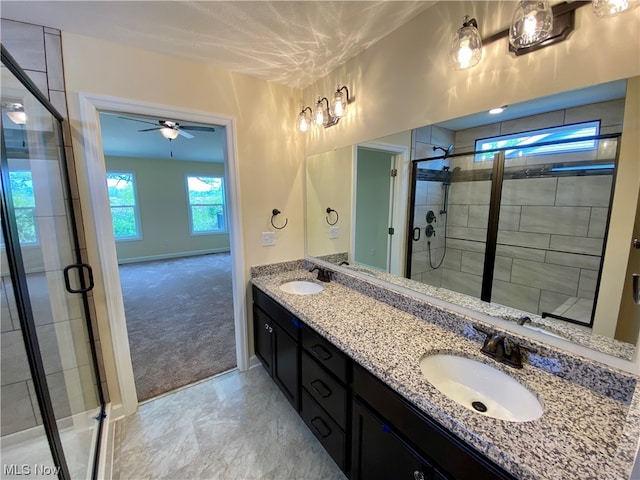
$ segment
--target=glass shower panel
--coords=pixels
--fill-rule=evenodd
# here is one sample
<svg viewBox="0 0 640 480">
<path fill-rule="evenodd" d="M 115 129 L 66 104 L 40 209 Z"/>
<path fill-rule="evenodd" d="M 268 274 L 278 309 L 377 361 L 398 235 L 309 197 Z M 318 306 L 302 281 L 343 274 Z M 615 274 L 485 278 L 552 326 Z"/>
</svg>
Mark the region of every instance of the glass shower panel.
<svg viewBox="0 0 640 480">
<path fill-rule="evenodd" d="M 92 474 L 101 407 L 99 388 L 94 366 L 83 295 L 69 293 L 65 287 L 64 268 L 77 262 L 77 249 L 61 144 L 60 123 L 6 68 L 2 68 L 2 132 L 4 139 L 6 165 L 10 181 L 9 190 L 13 202 L 22 259 L 38 342 L 46 375 L 46 382 L 68 468 L 72 478 L 86 478 Z M 16 398 L 13 407 L 7 404 L 6 408 L 20 409 L 24 401 L 38 405 L 32 388 L 25 398 Z M 14 105 L 19 105 L 27 120 L 16 122 L 10 112 Z M 79 277 L 72 272 L 69 282 L 73 288 L 80 288 Z M 12 340 L 9 348 L 20 349 L 13 343 L 23 341 L 17 338 Z M 3 414 L 5 407 L 5 396 L 3 387 Z M 25 422 L 23 431 L 32 428 Z M 5 349 L 5 339 L 3 334 L 3 358 Z M 41 423 L 36 414 L 36 423 Z"/>
<path fill-rule="evenodd" d="M 411 264 L 411 278 L 434 287 L 440 287 L 480 298 L 482 286 L 493 164 L 493 159 L 478 161 L 473 154 L 468 154 L 418 162 L 415 183 L 414 219 Z"/>
<path fill-rule="evenodd" d="M 494 272 L 491 296 L 491 301 L 526 311 L 587 325 L 591 324 L 597 292 L 617 156 L 617 138 L 591 139 L 591 147 L 578 152 L 557 152 L 538 154 L 530 149 L 506 151 Z"/>
<path fill-rule="evenodd" d="M 0 366 L 1 377 L 0 394 L 0 403 L 2 420 L 0 430 L 0 449 L 2 461 L 2 478 L 30 477 L 32 465 L 54 466 L 54 462 L 51 455 L 46 434 L 42 425 L 41 414 L 37 401 L 32 401 L 33 389 L 33 382 L 27 359 L 20 320 L 18 314 L 4 241 L 0 240 L 1 244 L 0 275 L 0 307 L 2 360 Z M 4 218 L 2 224 L 2 240 L 5 236 Z"/>
</svg>

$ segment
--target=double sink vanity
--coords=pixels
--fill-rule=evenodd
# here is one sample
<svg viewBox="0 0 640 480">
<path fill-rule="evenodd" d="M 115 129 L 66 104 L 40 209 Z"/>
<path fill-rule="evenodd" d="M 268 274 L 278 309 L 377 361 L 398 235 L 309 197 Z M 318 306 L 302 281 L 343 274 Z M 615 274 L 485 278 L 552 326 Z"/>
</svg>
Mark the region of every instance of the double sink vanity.
<svg viewBox="0 0 640 480">
<path fill-rule="evenodd" d="M 328 272 L 307 261 L 302 260 L 252 268 L 254 337 L 255 353 L 291 404 L 344 473 L 351 479 L 603 479 L 629 479 L 640 436 L 640 389 L 636 376 L 524 337 L 520 338 L 493 325 L 343 271 Z"/>
</svg>

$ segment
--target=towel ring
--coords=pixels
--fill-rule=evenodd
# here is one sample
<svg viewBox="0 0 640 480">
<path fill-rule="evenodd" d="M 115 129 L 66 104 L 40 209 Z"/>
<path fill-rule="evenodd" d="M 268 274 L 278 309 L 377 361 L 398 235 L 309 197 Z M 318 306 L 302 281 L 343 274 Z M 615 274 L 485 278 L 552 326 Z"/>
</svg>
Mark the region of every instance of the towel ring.
<svg viewBox="0 0 640 480">
<path fill-rule="evenodd" d="M 328 224 L 332 226 L 337 224 L 339 220 L 339 215 L 337 211 L 329 207 L 327 207 L 326 211 L 328 215 L 325 218 Z M 331 213 L 335 213 L 336 218 L 334 222 L 330 222 L 329 218 L 331 214 Z"/>
<path fill-rule="evenodd" d="M 287 226 L 288 222 L 288 218 L 285 219 L 285 223 L 280 227 L 276 226 L 274 223 L 274 218 L 281 213 L 281 211 L 277 209 L 273 209 L 272 212 L 272 216 L 270 221 L 272 226 L 276 229 L 279 230 L 283 229 Z"/>
</svg>

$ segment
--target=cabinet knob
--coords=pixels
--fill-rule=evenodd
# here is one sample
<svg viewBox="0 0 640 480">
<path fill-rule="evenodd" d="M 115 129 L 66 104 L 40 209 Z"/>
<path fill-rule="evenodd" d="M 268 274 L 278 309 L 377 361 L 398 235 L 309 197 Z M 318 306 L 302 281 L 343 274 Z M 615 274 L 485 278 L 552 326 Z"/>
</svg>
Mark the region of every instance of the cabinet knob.
<svg viewBox="0 0 640 480">
<path fill-rule="evenodd" d="M 264 326 L 265 330 L 268 330 L 269 328 L 269 326 L 266 322 Z"/>
<path fill-rule="evenodd" d="M 414 480 L 425 480 L 425 474 L 421 471 L 417 470 L 413 472 Z"/>
<path fill-rule="evenodd" d="M 273 328 L 271 327 L 268 328 L 269 333 L 272 333 L 273 332 Z"/>
</svg>

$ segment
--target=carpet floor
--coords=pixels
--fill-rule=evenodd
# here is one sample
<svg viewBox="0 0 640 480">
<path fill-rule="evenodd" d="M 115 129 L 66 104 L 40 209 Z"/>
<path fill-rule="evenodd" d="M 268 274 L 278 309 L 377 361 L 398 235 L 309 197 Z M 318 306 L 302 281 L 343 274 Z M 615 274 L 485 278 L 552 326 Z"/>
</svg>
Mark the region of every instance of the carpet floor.
<svg viewBox="0 0 640 480">
<path fill-rule="evenodd" d="M 119 270 L 122 287 L 129 341 L 138 400 L 142 401 L 236 367 L 236 360 L 231 269 L 231 260 L 229 252 L 206 255 L 120 265 Z"/>
</svg>

